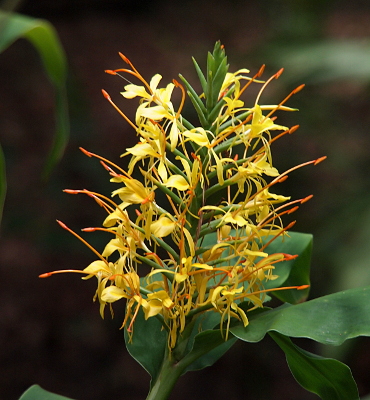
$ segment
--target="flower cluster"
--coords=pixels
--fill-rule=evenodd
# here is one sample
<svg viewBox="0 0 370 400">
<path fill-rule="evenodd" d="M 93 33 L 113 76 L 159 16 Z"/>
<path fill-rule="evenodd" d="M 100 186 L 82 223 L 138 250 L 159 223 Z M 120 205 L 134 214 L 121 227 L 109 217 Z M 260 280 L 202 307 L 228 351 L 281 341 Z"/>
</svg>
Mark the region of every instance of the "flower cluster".
<svg viewBox="0 0 370 400">
<path fill-rule="evenodd" d="M 299 87 L 277 105 L 260 105 L 260 98 L 267 85 L 281 75 L 281 70 L 265 82 L 260 80 L 264 68 L 252 77 L 245 68 L 230 74 L 223 46 L 217 43 L 213 52 L 208 58 L 206 75 L 193 60 L 203 89 L 199 96 L 183 76 L 181 84 L 175 80 L 164 87 L 160 87 L 161 76 L 157 74 L 148 83 L 125 56 L 120 55 L 130 68 L 105 72 L 115 75 L 128 74 L 139 80 L 139 85 L 128 83 L 121 94 L 127 99 L 140 99 L 134 122 L 115 105 L 107 93 L 102 91 L 106 98 L 134 129 L 138 136 L 138 143 L 122 154 L 130 159 L 127 171 L 95 154 L 82 150 L 89 156 L 98 157 L 111 176 L 111 181 L 120 185 L 113 193 L 114 200 L 87 190 L 65 190 L 70 193 L 84 193 L 94 198 L 108 213 L 102 228 L 86 228 L 85 231 L 104 230 L 113 236 L 101 254 L 86 243 L 97 255 L 98 259 L 81 271 L 88 279 L 95 276 L 98 281 L 96 296 L 100 303 L 100 314 L 104 315 L 105 306 L 121 299 L 126 299 L 126 312 L 123 324 L 131 333 L 137 313 L 142 310 L 146 318 L 159 317 L 169 334 L 169 347 L 173 348 L 188 322 L 200 313 L 217 312 L 220 316 L 220 325 L 227 338 L 230 321 L 235 318 L 248 325 L 247 309 L 262 307 L 266 297 L 265 281 L 276 279 L 274 264 L 295 257 L 284 253 L 267 254 L 266 248 L 276 238 L 286 234 L 293 224 L 284 227 L 281 216 L 294 211 L 308 198 L 295 200 L 273 193 L 271 187 L 287 178 L 287 174 L 299 166 L 280 174 L 272 164 L 271 144 L 277 139 L 296 130 L 297 126 L 290 128 L 276 124 L 275 111 L 293 111 L 283 104 Z M 194 125 L 181 115 L 186 96 L 190 99 L 199 118 L 199 124 Z M 251 84 L 261 85 L 256 100 L 247 107 L 241 97 Z M 182 92 L 178 107 L 171 99 L 174 90 Z M 318 164 L 320 159 L 301 164 Z M 85 241 L 61 222 L 63 227 Z"/>
</svg>

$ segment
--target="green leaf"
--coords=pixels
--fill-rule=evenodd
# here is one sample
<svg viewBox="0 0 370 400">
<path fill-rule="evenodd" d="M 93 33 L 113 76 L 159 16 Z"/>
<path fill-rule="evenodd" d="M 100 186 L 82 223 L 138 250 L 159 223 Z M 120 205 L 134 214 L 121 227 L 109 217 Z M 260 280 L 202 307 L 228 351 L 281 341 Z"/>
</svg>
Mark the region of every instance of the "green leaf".
<svg viewBox="0 0 370 400">
<path fill-rule="evenodd" d="M 212 329 L 219 325 L 221 316 L 218 312 L 205 312 L 205 313 L 198 315 L 192 329 L 192 331 L 187 340 L 186 348 L 181 358 L 187 363 L 191 362 L 184 371 L 183 373 L 190 371 L 199 370 L 212 365 L 235 343 L 237 339 L 231 335 L 226 342 L 225 339 L 221 334 L 220 329 Z M 176 348 L 173 353 L 176 357 Z"/>
<path fill-rule="evenodd" d="M 130 354 L 152 377 L 152 382 L 155 381 L 160 370 L 161 365 L 163 361 L 167 344 L 167 331 L 163 327 L 159 319 L 152 317 L 145 321 L 144 313 L 140 307 L 134 323 L 132 339 L 131 341 L 126 329 L 125 330 L 125 340 L 127 349 Z"/>
<path fill-rule="evenodd" d="M 290 337 L 305 337 L 324 344 L 339 345 L 346 340 L 360 336 L 370 336 L 370 287 L 352 289 L 328 295 L 296 305 L 285 304 L 275 309 L 249 315 L 250 324 L 246 327 L 239 323 L 230 329 L 231 333 L 243 341 L 256 342 L 261 341 L 267 332 L 274 331 Z"/>
<path fill-rule="evenodd" d="M 293 375 L 299 384 L 307 390 L 316 394 L 323 400 L 354 400 L 359 399 L 357 387 L 350 370 L 348 366 L 336 360 L 324 358 L 306 351 L 293 344 L 288 337 L 275 333 L 269 333 L 273 339 L 285 353 L 288 365 Z"/>
<path fill-rule="evenodd" d="M 185 370 L 184 372 L 199 370 L 212 365 L 226 352 L 228 351 L 237 340 L 235 337 L 230 336 L 226 342 L 219 329 L 214 330 L 207 330 L 198 334 L 195 338 L 192 350 L 180 361 L 186 363 L 191 362 Z"/>
<path fill-rule="evenodd" d="M 310 284 L 310 276 L 309 278 L 310 268 L 313 236 L 309 234 L 294 232 L 289 232 L 289 237 L 284 238 L 280 237 L 276 239 L 264 250 L 269 254 L 281 252 L 293 255 L 299 254 L 297 258 L 275 264 L 274 274 L 278 275 L 277 279 L 265 283 L 264 286 L 266 289 L 286 286 L 298 286 Z M 309 289 L 299 290 L 292 289 L 281 291 L 271 292 L 271 294 L 283 301 L 294 304 L 304 301 L 308 297 Z M 272 238 L 268 235 L 266 242 Z"/>
<path fill-rule="evenodd" d="M 203 73 L 201 69 L 196 61 L 193 56 L 193 58 L 192 59 L 199 79 L 202 87 L 202 89 L 204 93 L 206 92 L 207 84 L 206 78 L 205 78 Z"/>
<path fill-rule="evenodd" d="M 19 400 L 72 400 L 72 399 L 52 393 L 47 391 L 43 389 L 38 385 L 32 385 L 27 391 L 23 393 Z"/>
<path fill-rule="evenodd" d="M 39 53 L 48 76 L 55 90 L 56 127 L 53 145 L 48 157 L 44 170 L 44 176 L 48 175 L 52 169 L 62 156 L 69 136 L 69 121 L 66 90 L 67 66 L 66 57 L 54 27 L 47 21 L 40 19 L 36 19 L 13 13 L 8 13 L 0 11 L 0 25 L 2 29 L 0 37 L 0 53 L 8 47 L 15 41 L 20 38 L 28 39 Z"/>
</svg>

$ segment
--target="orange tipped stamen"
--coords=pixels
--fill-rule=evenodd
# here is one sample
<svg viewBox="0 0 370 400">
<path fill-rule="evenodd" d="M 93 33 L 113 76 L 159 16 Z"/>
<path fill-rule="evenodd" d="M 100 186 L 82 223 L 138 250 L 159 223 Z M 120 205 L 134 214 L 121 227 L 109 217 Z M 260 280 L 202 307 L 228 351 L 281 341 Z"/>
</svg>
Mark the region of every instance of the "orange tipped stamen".
<svg viewBox="0 0 370 400">
<path fill-rule="evenodd" d="M 283 70 L 284 69 L 280 69 L 277 73 L 270 77 L 264 84 L 260 90 L 257 96 L 255 101 L 255 105 L 257 105 L 262 94 L 264 90 L 270 82 L 274 79 L 276 79 L 282 74 Z"/>
<path fill-rule="evenodd" d="M 83 153 L 89 157 L 92 157 L 93 155 L 94 154 L 81 147 L 78 148 L 83 152 Z"/>
<path fill-rule="evenodd" d="M 278 183 L 281 183 L 287 180 L 288 179 L 288 175 L 283 176 L 280 180 L 279 178 Z"/>
<path fill-rule="evenodd" d="M 281 68 L 275 75 L 275 79 L 278 79 L 282 74 L 284 70 L 284 68 Z"/>
<path fill-rule="evenodd" d="M 313 196 L 312 194 L 310 195 L 305 198 L 301 200 L 301 204 L 302 204 L 310 200 Z"/>
<path fill-rule="evenodd" d="M 113 75 L 117 75 L 117 72 L 113 70 L 106 70 L 103 72 Z"/>
<path fill-rule="evenodd" d="M 299 127 L 299 125 L 295 125 L 289 129 L 277 135 L 269 141 L 270 146 L 271 144 L 272 143 L 283 136 L 287 134 L 291 134 L 295 132 Z"/>
<path fill-rule="evenodd" d="M 135 131 L 137 130 L 137 126 L 126 116 L 112 100 L 108 93 L 104 90 L 102 90 L 103 95 L 122 117 L 132 126 Z"/>
<path fill-rule="evenodd" d="M 238 98 L 240 98 L 240 97 L 245 90 L 258 78 L 263 74 L 265 67 L 265 65 L 262 65 L 259 71 L 247 82 L 239 92 L 239 94 Z"/>
<path fill-rule="evenodd" d="M 263 293 L 271 292 L 276 291 L 287 290 L 291 289 L 302 290 L 306 289 L 310 287 L 310 285 L 303 285 L 299 286 L 291 286 L 276 288 L 272 289 L 268 289 L 257 291 L 250 293 L 245 293 L 241 295 L 235 297 L 235 300 L 238 300 L 246 297 Z"/>
<path fill-rule="evenodd" d="M 108 261 L 91 245 L 86 241 L 79 235 L 69 228 L 62 222 L 58 220 L 57 219 L 58 224 L 76 237 L 83 243 L 92 251 L 103 261 L 108 265 Z"/>
<path fill-rule="evenodd" d="M 302 84 L 299 86 L 295 89 L 294 89 L 292 93 L 295 94 L 302 90 L 305 86 L 305 84 Z"/>
<path fill-rule="evenodd" d="M 81 147 L 78 148 L 86 155 L 90 157 L 94 157 L 106 163 L 111 165 L 118 170 L 123 174 L 129 178 L 131 178 L 131 176 L 127 174 L 128 173 L 114 163 L 105 158 L 94 153 L 88 151 Z"/>
<path fill-rule="evenodd" d="M 80 273 L 86 275 L 92 275 L 87 273 L 81 270 L 65 269 L 67 270 L 59 270 L 51 272 L 45 273 L 39 275 L 39 278 L 46 278 L 51 276 L 55 274 L 64 273 Z"/>
<path fill-rule="evenodd" d="M 326 156 L 325 156 L 318 158 L 314 163 L 314 165 L 316 165 L 323 161 L 328 157 Z"/>
<path fill-rule="evenodd" d="M 103 89 L 101 89 L 103 96 L 109 101 L 111 101 L 111 98 L 109 94 Z"/>
</svg>

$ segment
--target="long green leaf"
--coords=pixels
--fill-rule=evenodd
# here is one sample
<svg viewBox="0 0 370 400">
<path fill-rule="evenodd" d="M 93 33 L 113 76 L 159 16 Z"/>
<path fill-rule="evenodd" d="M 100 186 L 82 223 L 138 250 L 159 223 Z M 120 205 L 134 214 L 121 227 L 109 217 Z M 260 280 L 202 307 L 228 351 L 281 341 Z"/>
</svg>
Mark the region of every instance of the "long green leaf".
<svg viewBox="0 0 370 400">
<path fill-rule="evenodd" d="M 213 328 L 219 325 L 221 316 L 218 312 L 206 312 L 198 316 L 193 326 L 192 331 L 187 341 L 187 345 L 184 354 L 182 357 L 185 363 L 192 362 L 187 367 L 184 372 L 199 370 L 212 365 L 238 340 L 230 334 L 228 342 L 221 334 L 221 330 Z M 176 357 L 176 349 L 174 353 Z"/>
<path fill-rule="evenodd" d="M 131 340 L 125 328 L 125 340 L 127 349 L 130 354 L 152 377 L 152 383 L 156 380 L 159 371 L 164 358 L 165 351 L 167 344 L 167 331 L 163 329 L 161 322 L 157 318 L 153 317 L 145 321 L 143 310 L 140 308 L 134 324 L 134 332 Z"/>
<path fill-rule="evenodd" d="M 195 338 L 194 345 L 191 352 L 188 353 L 180 363 L 186 363 L 191 362 L 185 370 L 184 372 L 199 370 L 212 365 L 226 352 L 230 349 L 237 339 L 231 335 L 226 342 L 225 339 L 221 334 L 221 330 L 218 329 L 214 330 L 207 330 L 198 334 Z"/>
<path fill-rule="evenodd" d="M 270 332 L 270 335 L 273 339 L 285 353 L 288 365 L 293 375 L 299 384 L 307 390 L 316 394 L 323 400 L 355 400 L 359 399 L 357 387 L 349 367 L 337 360 L 324 358 L 306 351 L 293 344 L 288 337 L 275 333 Z"/>
<path fill-rule="evenodd" d="M 72 399 L 52 393 L 47 391 L 43 389 L 38 385 L 32 385 L 27 391 L 23 393 L 19 400 L 72 400 Z"/>
<path fill-rule="evenodd" d="M 251 314 L 249 319 L 251 323 L 246 327 L 240 324 L 231 328 L 230 332 L 241 340 L 249 342 L 257 342 L 263 339 L 266 333 L 272 331 L 291 337 L 305 337 L 324 344 L 341 345 L 345 340 L 361 336 L 370 336 L 370 285 L 369 287 L 352 289 L 328 295 L 296 305 L 286 304 L 272 310 Z"/>
<path fill-rule="evenodd" d="M 8 13 L 0 11 L 0 53 L 8 47 L 15 41 L 20 38 L 24 38 L 31 42 L 41 57 L 44 67 L 49 78 L 54 87 L 55 92 L 56 127 L 53 145 L 45 165 L 44 174 L 46 177 L 62 156 L 69 136 L 69 121 L 66 90 L 67 66 L 66 57 L 54 27 L 47 21 L 40 19 L 36 19 L 14 13 Z"/>
</svg>

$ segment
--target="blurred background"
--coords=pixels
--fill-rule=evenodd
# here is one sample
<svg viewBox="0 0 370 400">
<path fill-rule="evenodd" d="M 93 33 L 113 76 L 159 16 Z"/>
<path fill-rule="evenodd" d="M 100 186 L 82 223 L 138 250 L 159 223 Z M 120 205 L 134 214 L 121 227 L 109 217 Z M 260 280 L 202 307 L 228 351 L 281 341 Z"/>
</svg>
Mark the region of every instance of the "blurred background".
<svg viewBox="0 0 370 400">
<path fill-rule="evenodd" d="M 311 298 L 346 289 L 370 284 L 370 159 L 368 155 L 370 144 L 370 2 L 329 0 L 226 1 L 194 0 L 173 1 L 117 0 L 45 0 L 14 2 L 7 0 L 2 6 L 16 5 L 16 11 L 29 16 L 46 19 L 54 25 L 67 55 L 69 66 L 68 95 L 71 123 L 71 136 L 63 158 L 46 182 L 41 177 L 44 163 L 52 142 L 54 127 L 54 94 L 37 53 L 27 40 L 19 40 L 0 55 L 0 139 L 6 159 L 8 187 L 0 238 L 0 399 L 17 399 L 25 389 L 36 382 L 51 391 L 79 400 L 116 399 L 145 399 L 150 377 L 127 353 L 123 341 L 121 303 L 115 305 L 116 318 L 102 321 L 92 298 L 96 288 L 96 280 L 82 281 L 78 275 L 60 275 L 44 280 L 37 278 L 40 273 L 67 268 L 82 269 L 95 259 L 95 255 L 54 221 L 58 218 L 77 231 L 83 227 L 100 225 L 106 214 L 90 198 L 62 193 L 63 188 L 85 188 L 107 194 L 114 189 L 97 160 L 89 159 L 78 150 L 79 145 L 122 165 L 119 155 L 137 140 L 132 130 L 102 96 L 101 89 L 105 88 L 127 115 L 133 115 L 135 102 L 125 101 L 119 94 L 125 83 L 117 77 L 105 74 L 104 69 L 125 68 L 118 51 L 126 55 L 147 79 L 160 72 L 165 84 L 182 73 L 191 83 L 196 80 L 191 55 L 204 67 L 206 54 L 218 39 L 225 45 L 232 71 L 245 67 L 255 73 L 262 64 L 267 64 L 266 78 L 284 66 L 284 74 L 270 85 L 261 102 L 267 104 L 277 103 L 299 84 L 306 83 L 305 89 L 288 101 L 288 105 L 301 109 L 298 113 L 280 113 L 278 123 L 285 125 L 300 125 L 298 132 L 275 143 L 273 150 L 274 165 L 281 171 L 299 163 L 327 155 L 329 159 L 315 167 L 310 166 L 292 173 L 287 181 L 278 187 L 279 193 L 299 198 L 315 194 L 294 216 L 298 221 L 294 230 L 314 233 Z M 211 368 L 182 377 L 170 399 L 293 399 L 310 400 L 318 397 L 303 390 L 290 374 L 283 353 L 267 338 L 256 345 L 238 343 Z M 370 393 L 370 338 L 361 338 L 338 348 L 319 346 L 303 339 L 296 342 L 305 349 L 338 358 L 350 366 L 362 397 Z M 95 233 L 84 236 L 99 250 L 103 249 L 107 237 Z"/>
</svg>

